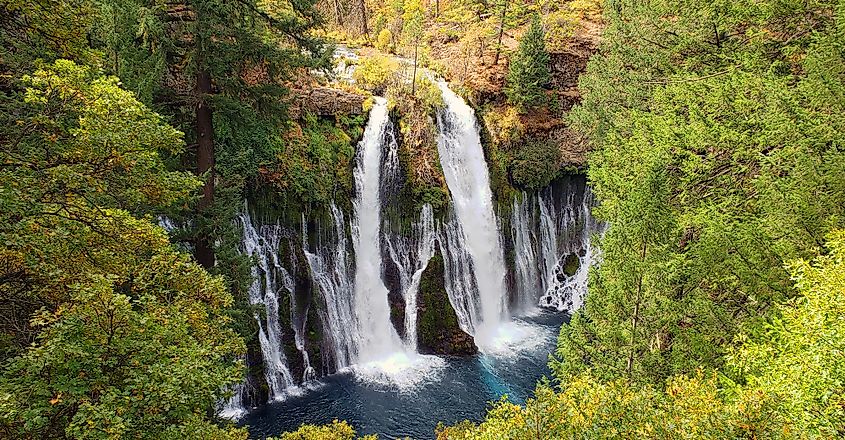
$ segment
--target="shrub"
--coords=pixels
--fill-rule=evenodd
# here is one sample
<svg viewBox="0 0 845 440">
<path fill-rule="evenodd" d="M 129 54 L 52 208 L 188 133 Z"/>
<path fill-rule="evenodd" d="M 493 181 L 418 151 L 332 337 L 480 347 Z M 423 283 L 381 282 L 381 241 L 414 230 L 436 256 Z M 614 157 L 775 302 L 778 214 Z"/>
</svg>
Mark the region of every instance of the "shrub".
<svg viewBox="0 0 845 440">
<path fill-rule="evenodd" d="M 378 33 L 376 43 L 376 47 L 379 51 L 387 53 L 393 52 L 392 40 L 393 40 L 392 34 L 390 30 L 385 28 Z"/>
<path fill-rule="evenodd" d="M 525 189 L 539 189 L 548 185 L 557 175 L 560 168 L 560 152 L 556 144 L 546 140 L 544 141 L 534 141 L 527 144 L 516 153 L 510 168 L 511 177 L 516 185 Z"/>
<path fill-rule="evenodd" d="M 507 148 L 520 143 L 525 134 L 525 129 L 522 123 L 516 108 L 508 106 L 507 108 L 494 108 L 484 113 L 483 119 L 493 141 L 497 144 Z"/>
<path fill-rule="evenodd" d="M 352 77 L 361 87 L 371 91 L 376 94 L 383 93 L 389 81 L 396 73 L 399 67 L 397 62 L 386 56 L 380 55 L 370 56 L 372 57 L 363 58 L 359 64 Z"/>
</svg>

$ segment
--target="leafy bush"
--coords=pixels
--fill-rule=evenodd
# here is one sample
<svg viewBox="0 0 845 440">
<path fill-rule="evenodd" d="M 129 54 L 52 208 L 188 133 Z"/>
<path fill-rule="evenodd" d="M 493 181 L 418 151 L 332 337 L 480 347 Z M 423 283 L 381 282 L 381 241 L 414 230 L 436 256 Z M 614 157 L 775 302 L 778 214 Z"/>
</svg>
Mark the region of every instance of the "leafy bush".
<svg viewBox="0 0 845 440">
<path fill-rule="evenodd" d="M 361 59 L 361 60 L 353 75 L 353 79 L 362 87 L 376 94 L 383 93 L 392 77 L 397 74 L 399 67 L 398 62 L 389 57 L 382 55 L 376 55 Z"/>
<path fill-rule="evenodd" d="M 275 164 L 262 170 L 262 176 L 295 205 L 303 206 L 311 203 L 326 204 L 333 199 L 348 200 L 352 190 L 351 162 L 354 155 L 354 142 L 362 135 L 365 122 L 364 116 L 329 118 L 320 118 L 313 115 L 306 115 L 305 120 L 301 125 L 296 125 L 285 135 L 282 151 L 279 155 Z"/>
<path fill-rule="evenodd" d="M 3 364 L 0 375 L 0 438 L 150 439 L 189 438 L 184 432 L 204 432 L 203 438 L 245 439 L 245 431 L 217 427 L 205 417 L 227 388 L 242 380 L 242 368 L 236 360 L 244 351 L 242 339 L 231 330 L 229 314 L 233 299 L 222 277 L 214 277 L 172 246 L 165 231 L 147 219 L 174 205 L 186 204 L 201 182 L 187 173 L 168 172 L 160 153 L 182 151 L 182 135 L 120 86 L 117 79 L 62 59 L 23 78 L 17 93 L 0 94 L 0 121 L 12 142 L 0 142 L 0 259 L 0 305 L 3 311 Z"/>
<path fill-rule="evenodd" d="M 504 108 L 492 108 L 483 113 L 483 119 L 492 139 L 493 142 L 504 147 L 514 146 L 520 142 L 525 135 L 525 131 L 517 109 L 511 106 Z"/>
<path fill-rule="evenodd" d="M 392 43 L 393 38 L 392 34 L 389 29 L 385 28 L 378 33 L 376 43 L 375 45 L 378 50 L 382 52 L 387 53 L 393 52 L 393 48 Z"/>
<path fill-rule="evenodd" d="M 515 184 L 523 189 L 536 190 L 545 187 L 556 177 L 560 169 L 560 151 L 554 143 L 542 140 L 536 140 L 528 143 L 518 150 L 510 166 L 510 174 Z"/>
<path fill-rule="evenodd" d="M 274 440 L 355 440 L 355 430 L 345 421 L 340 421 L 335 420 L 331 424 L 319 426 L 311 425 L 303 425 L 295 431 L 282 434 L 282 436 Z M 377 437 L 373 435 L 369 436 L 358 437 L 359 440 L 375 440 Z"/>
</svg>

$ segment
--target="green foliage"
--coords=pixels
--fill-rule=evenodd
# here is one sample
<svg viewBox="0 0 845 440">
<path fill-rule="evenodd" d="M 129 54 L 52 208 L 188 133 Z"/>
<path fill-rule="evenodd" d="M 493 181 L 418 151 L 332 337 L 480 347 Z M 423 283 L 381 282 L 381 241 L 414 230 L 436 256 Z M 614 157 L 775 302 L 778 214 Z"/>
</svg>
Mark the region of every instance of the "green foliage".
<svg viewBox="0 0 845 440">
<path fill-rule="evenodd" d="M 720 8 L 706 2 L 682 3 L 621 1 L 605 11 L 608 24 L 601 53 L 592 59 L 580 85 L 584 102 L 570 114 L 576 129 L 589 134 L 594 150 L 590 158 L 589 178 L 601 203 L 595 213 L 613 225 L 600 242 L 604 262 L 594 271 L 585 307 L 562 332 L 556 369 L 560 378 L 590 370 L 602 380 L 626 377 L 633 381 L 657 384 L 676 374 L 690 374 L 699 367 L 720 368 L 737 335 L 755 333 L 775 306 L 796 293 L 781 262 L 816 254 L 830 229 L 842 226 L 845 203 L 845 157 L 840 132 L 845 126 L 842 110 L 845 85 L 841 47 L 845 6 L 840 2 L 819 2 L 782 8 L 777 0 L 753 7 Z M 801 26 L 809 16 L 812 32 Z M 775 23 L 783 30 L 770 32 Z"/>
<path fill-rule="evenodd" d="M 490 107 L 483 110 L 482 117 L 491 137 L 491 141 L 500 146 L 508 148 L 518 145 L 524 140 L 525 134 L 525 128 L 522 123 L 518 110 L 514 107 L 508 106 L 502 108 Z"/>
<path fill-rule="evenodd" d="M 545 89 L 551 80 L 550 67 L 550 58 L 545 46 L 545 34 L 539 16 L 535 16 L 530 27 L 520 41 L 517 51 L 512 57 L 510 61 L 505 92 L 510 103 L 522 109 L 541 106 L 546 103 Z"/>
<path fill-rule="evenodd" d="M 356 437 L 354 429 L 344 421 L 339 422 L 335 419 L 331 424 L 322 426 L 306 425 L 301 426 L 298 430 L 282 434 L 277 440 L 352 440 L 356 439 L 365 440 L 376 440 L 378 436 L 372 435 L 370 436 Z"/>
<path fill-rule="evenodd" d="M 93 276 L 84 284 L 72 285 L 70 301 L 55 312 L 42 312 L 33 319 L 34 324 L 45 327 L 36 344 L 6 367 L 0 387 L 0 419 L 8 431 L 24 438 L 60 435 L 81 439 L 122 438 L 130 434 L 139 438 L 156 439 L 184 422 L 195 424 L 220 397 L 222 388 L 241 381 L 241 370 L 232 360 L 242 349 L 242 341 L 221 321 L 220 310 L 232 304 L 221 278 L 212 278 L 198 266 L 170 250 L 165 243 L 146 264 L 128 268 L 128 278 Z M 138 224 L 137 231 L 154 226 Z"/>
<path fill-rule="evenodd" d="M 161 117 L 138 102 L 132 94 L 120 88 L 117 78 L 100 76 L 95 70 L 64 60 L 60 60 L 22 78 L 21 85 L 26 87 L 24 93 L 4 98 L 2 115 L 7 128 L 5 134 L 13 143 L 3 145 L 5 183 L 23 202 L 48 201 L 60 205 L 71 215 L 75 204 L 93 204 L 119 207 L 140 213 L 149 211 L 155 207 L 166 207 L 185 199 L 197 186 L 196 181 L 186 173 L 166 171 L 158 152 L 175 154 L 183 150 L 182 134 L 164 123 Z"/>
<path fill-rule="evenodd" d="M 180 133 L 118 86 L 118 80 L 62 59 L 23 78 L 11 94 L 0 97 L 0 114 L 4 128 L 0 154 L 0 305 L 3 311 L 4 365 L 0 379 L 0 434 L 5 438 L 189 438 L 186 429 L 219 434 L 216 438 L 243 438 L 244 433 L 211 425 L 206 416 L 228 386 L 240 380 L 241 372 L 236 359 L 243 349 L 241 339 L 228 328 L 227 310 L 233 302 L 221 278 L 213 277 L 171 247 L 166 233 L 147 219 L 137 218 L 185 204 L 200 182 L 188 173 L 167 171 L 158 152 L 179 153 L 183 147 Z"/>
<path fill-rule="evenodd" d="M 287 198 L 294 213 L 311 204 L 327 206 L 332 200 L 349 200 L 352 192 L 352 161 L 354 157 L 354 142 L 362 136 L 365 122 L 365 115 L 351 117 L 341 116 L 337 118 L 321 118 L 311 115 L 306 115 L 304 122 L 293 127 L 287 135 L 275 166 L 264 170 L 263 177 Z"/>
<path fill-rule="evenodd" d="M 777 423 L 770 423 L 763 417 L 770 414 L 771 401 L 761 401 L 757 395 L 737 406 L 725 404 L 719 397 L 715 381 L 699 375 L 693 378 L 679 377 L 669 382 L 664 392 L 649 387 L 633 388 L 623 380 L 603 383 L 585 375 L 571 379 L 565 388 L 557 392 L 542 383 L 535 392 L 535 396 L 522 407 L 503 400 L 495 404 L 483 422 L 476 426 L 466 423 L 452 427 L 441 427 L 437 434 L 437 440 L 478 440 L 485 439 L 524 440 L 540 438 L 570 439 L 591 438 L 614 439 L 688 439 L 761 438 L 791 438 L 780 434 Z"/>
<path fill-rule="evenodd" d="M 561 167 L 560 160 L 560 152 L 558 146 L 549 141 L 535 140 L 529 142 L 518 148 L 510 165 L 510 174 L 515 184 L 519 187 L 530 190 L 539 190 L 549 185 L 559 173 Z"/>
<path fill-rule="evenodd" d="M 395 104 L 394 112 L 398 113 L 401 137 L 399 159 L 405 176 L 406 192 L 399 196 L 412 207 L 413 212 L 418 212 L 424 204 L 430 204 L 435 212 L 442 212 L 448 203 L 448 191 L 440 164 L 436 141 L 437 131 L 434 121 L 435 113 L 444 106 L 442 95 L 437 85 L 427 78 L 418 78 L 416 93 L 412 95 L 408 84 L 398 82 L 391 84 L 386 93 L 388 100 Z"/>
<path fill-rule="evenodd" d="M 88 0 L 70 0 L 58 2 L 31 1 L 27 0 L 0 0 L 0 61 L 4 78 L 10 72 L 18 73 L 32 68 L 32 62 L 37 59 L 49 62 L 61 58 L 65 58 L 92 61 L 97 58 L 88 46 L 87 34 L 89 27 L 96 18 L 97 13 L 95 4 Z"/>
<path fill-rule="evenodd" d="M 383 93 L 389 83 L 397 73 L 399 68 L 398 62 L 388 56 L 380 55 L 371 56 L 363 58 L 353 74 L 353 78 L 360 86 L 377 94 Z"/>
<path fill-rule="evenodd" d="M 404 0 L 402 18 L 403 23 L 402 34 L 402 40 L 403 44 L 406 48 L 406 54 L 414 58 L 418 57 L 419 47 L 422 43 L 425 27 L 425 8 L 421 0 Z"/>
<path fill-rule="evenodd" d="M 845 232 L 838 231 L 829 235 L 829 253 L 816 257 L 812 262 L 801 260 L 788 264 L 800 296 L 778 306 L 776 315 L 766 326 L 765 331 L 751 339 L 741 338 L 739 348 L 726 358 L 731 369 L 741 380 L 735 382 L 722 375 L 698 371 L 689 376 L 681 375 L 668 378 L 664 387 L 636 384 L 624 379 L 602 381 L 591 374 L 605 366 L 565 378 L 557 391 L 544 382 L 537 387 L 534 398 L 521 407 L 504 400 L 496 403 L 479 426 L 466 422 L 451 427 L 439 426 L 437 440 L 470 439 L 602 438 L 687 439 L 762 438 L 773 439 L 840 438 L 845 434 L 845 395 L 841 385 L 845 379 L 845 362 L 841 355 L 845 347 L 845 324 L 841 318 L 845 311 Z"/>
<path fill-rule="evenodd" d="M 68 299 L 66 287 L 91 274 L 108 274 L 126 258 L 132 258 L 135 243 L 112 242 L 104 231 L 116 226 L 104 217 L 103 210 L 112 208 L 129 211 L 139 215 L 157 213 L 185 203 L 200 183 L 189 174 L 167 171 L 158 151 L 176 153 L 182 149 L 181 133 L 163 123 L 162 118 L 135 100 L 132 94 L 119 88 L 116 78 L 99 76 L 95 71 L 61 59 L 23 78 L 11 95 L 0 95 L 0 121 L 5 128 L 0 149 L 0 231 L 3 245 L 2 283 L 4 315 L 10 318 L 2 330 L 12 336 L 14 342 L 3 350 L 13 352 L 31 340 L 33 330 L 28 326 L 29 315 L 44 305 L 60 303 Z M 122 258 L 111 260 L 111 252 Z"/>
<path fill-rule="evenodd" d="M 801 293 L 799 297 L 778 306 L 776 316 L 766 326 L 763 333 L 751 340 L 743 338 L 739 341 L 744 343 L 729 357 L 730 364 L 738 376 L 744 377 L 745 388 L 761 390 L 775 399 L 777 413 L 798 432 L 804 432 L 822 438 L 836 438 L 845 434 L 845 393 L 842 384 L 845 379 L 845 361 L 841 354 L 845 348 L 845 301 L 845 230 L 829 234 L 828 253 L 811 261 L 799 260 L 788 265 L 796 286 Z"/>
<path fill-rule="evenodd" d="M 104 64 L 146 103 L 169 117 L 169 121 L 186 133 L 188 144 L 197 147 L 167 158 L 171 168 L 195 171 L 210 166 L 202 199 L 169 216 L 186 227 L 181 237 L 190 242 L 211 270 L 241 268 L 245 263 L 236 251 L 239 240 L 234 215 L 241 206 L 244 187 L 259 181 L 259 170 L 273 166 L 282 151 L 280 135 L 288 124 L 287 103 L 291 97 L 289 87 L 299 69 L 323 68 L 329 66 L 330 50 L 311 30 L 319 20 L 311 0 L 293 2 L 200 0 L 180 5 L 170 5 L 142 0 L 105 0 L 97 3 L 98 19 L 90 35 L 91 45 L 103 54 Z M 227 273 L 232 288 L 242 293 L 250 279 L 241 276 L 245 272 L 240 269 Z M 213 135 L 199 136 L 204 127 L 211 128 Z M 226 259 L 211 265 L 215 256 Z"/>
</svg>

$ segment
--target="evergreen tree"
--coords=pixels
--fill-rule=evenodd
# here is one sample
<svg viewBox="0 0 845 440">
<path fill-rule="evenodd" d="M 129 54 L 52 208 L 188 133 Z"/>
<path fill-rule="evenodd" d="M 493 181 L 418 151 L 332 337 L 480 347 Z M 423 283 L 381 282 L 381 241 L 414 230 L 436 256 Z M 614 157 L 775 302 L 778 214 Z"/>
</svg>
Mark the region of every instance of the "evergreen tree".
<svg viewBox="0 0 845 440">
<path fill-rule="evenodd" d="M 579 86 L 584 101 L 569 114 L 575 128 L 589 135 L 592 145 L 588 176 L 601 205 L 594 212 L 613 225 L 601 241 L 603 263 L 591 273 L 590 291 L 585 306 L 562 332 L 555 370 L 561 378 L 591 370 L 602 380 L 621 378 L 656 385 L 676 374 L 690 374 L 699 367 L 721 368 L 738 335 L 753 333 L 777 304 L 796 294 L 782 262 L 811 256 L 819 250 L 828 231 L 845 226 L 845 155 L 842 141 L 845 76 L 843 57 L 845 2 L 827 1 L 780 8 L 778 0 L 765 2 L 773 13 L 763 13 L 755 7 L 732 9 L 715 8 L 704 0 L 687 3 L 619 1 L 604 14 L 609 26 L 603 36 L 602 51 L 591 60 Z M 774 25 L 782 27 L 776 34 L 766 31 Z M 813 31 L 802 27 L 809 16 Z"/>
<path fill-rule="evenodd" d="M 545 46 L 544 38 L 545 34 L 538 16 L 534 16 L 530 27 L 520 41 L 518 49 L 511 59 L 510 62 L 505 91 L 509 101 L 513 104 L 523 109 L 543 105 L 546 101 L 545 89 L 550 83 L 550 58 Z"/>
<path fill-rule="evenodd" d="M 177 126 L 188 134 L 188 153 L 179 158 L 179 166 L 191 169 L 204 178 L 205 184 L 195 212 L 187 214 L 195 228 L 192 234 L 196 260 L 208 269 L 215 267 L 215 242 L 226 247 L 234 214 L 241 202 L 240 187 L 245 180 L 256 177 L 259 166 L 274 162 L 278 157 L 279 135 L 287 120 L 286 103 L 291 92 L 287 87 L 298 68 L 326 67 L 329 53 L 321 39 L 312 37 L 310 30 L 320 22 L 311 0 L 293 2 L 261 1 L 185 0 L 152 7 L 149 0 L 107 0 L 102 3 L 102 31 L 93 42 L 106 53 L 114 71 L 129 87 L 150 100 L 147 104 L 172 117 Z"/>
</svg>

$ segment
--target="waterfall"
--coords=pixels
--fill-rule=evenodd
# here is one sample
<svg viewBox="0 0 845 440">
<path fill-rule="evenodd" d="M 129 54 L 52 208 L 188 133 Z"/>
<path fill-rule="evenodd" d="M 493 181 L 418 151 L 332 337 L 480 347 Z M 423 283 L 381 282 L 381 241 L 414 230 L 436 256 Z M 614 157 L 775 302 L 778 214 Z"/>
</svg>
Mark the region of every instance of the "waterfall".
<svg viewBox="0 0 845 440">
<path fill-rule="evenodd" d="M 595 263 L 595 255 L 590 239 L 593 234 L 602 234 L 606 228 L 605 224 L 597 222 L 589 212 L 594 202 L 592 194 L 587 186 L 579 200 L 574 192 L 570 192 L 562 209 L 556 212 L 551 189 L 545 190 L 539 198 L 541 237 L 543 257 L 543 295 L 538 302 L 540 306 L 554 308 L 560 311 L 574 311 L 582 306 L 587 290 L 589 268 Z M 577 268 L 573 274 L 566 273 L 567 258 L 577 260 Z"/>
<path fill-rule="evenodd" d="M 238 383 L 230 389 L 233 393 L 231 397 L 218 405 L 218 414 L 223 418 L 235 420 L 243 416 L 247 411 L 243 397 L 246 391 L 246 387 L 245 383 Z"/>
<path fill-rule="evenodd" d="M 288 389 L 294 387 L 295 383 L 287 365 L 287 360 L 282 350 L 281 330 L 279 320 L 279 310 L 278 295 L 282 285 L 279 281 L 279 273 L 285 269 L 279 263 L 278 252 L 282 229 L 278 224 L 262 226 L 260 232 L 254 227 L 247 209 L 239 215 L 243 230 L 243 237 L 240 250 L 244 255 L 253 256 L 257 264 L 252 267 L 253 281 L 248 290 L 250 304 L 264 306 L 264 318 L 256 312 L 255 318 L 259 327 L 259 342 L 265 365 L 264 371 L 271 401 L 285 398 Z"/>
<path fill-rule="evenodd" d="M 380 235 L 381 221 L 381 207 L 380 194 L 382 147 L 390 124 L 386 99 L 376 98 L 362 139 L 359 146 L 354 173 L 356 197 L 353 203 L 354 215 L 352 226 L 353 246 L 355 253 L 356 266 L 354 287 L 355 309 L 357 325 L 358 362 L 373 361 L 402 350 L 401 341 L 390 320 L 390 307 L 388 301 L 388 291 L 382 279 Z"/>
<path fill-rule="evenodd" d="M 421 210 L 419 220 L 412 225 L 411 238 L 398 234 L 386 237 L 389 249 L 389 255 L 392 261 L 399 271 L 400 285 L 405 304 L 405 317 L 403 325 L 405 332 L 405 344 L 415 352 L 417 348 L 417 299 L 422 275 L 434 253 L 436 236 L 435 225 L 431 204 L 424 204 Z"/>
<path fill-rule="evenodd" d="M 444 261 L 444 285 L 453 308 L 458 319 L 459 327 L 468 334 L 473 334 L 474 324 L 480 321 L 480 305 L 477 300 L 478 291 L 472 259 L 465 244 L 465 236 L 461 225 L 454 212 L 450 212 L 447 221 L 439 225 L 438 232 L 438 241 Z"/>
<path fill-rule="evenodd" d="M 284 288 L 289 292 L 290 302 L 290 313 L 291 325 L 294 331 L 294 340 L 296 348 L 302 355 L 304 371 L 303 372 L 302 383 L 305 383 L 316 378 L 316 373 L 311 365 L 310 360 L 305 344 L 305 333 L 306 315 L 304 312 L 301 317 L 297 315 L 297 311 L 296 288 L 294 279 L 288 271 L 282 267 L 280 273 Z M 292 268 L 295 270 L 295 258 L 291 259 Z"/>
<path fill-rule="evenodd" d="M 450 90 L 444 81 L 438 82 L 447 108 L 438 113 L 437 124 L 439 129 L 438 150 L 441 164 L 452 199 L 455 216 L 463 234 L 457 235 L 457 225 L 449 225 L 444 229 L 453 233 L 453 245 L 462 244 L 471 260 L 460 263 L 463 278 L 469 275 L 465 271 L 472 269 L 477 293 L 458 298 L 452 298 L 453 303 L 466 302 L 466 315 L 463 319 L 468 319 L 468 331 L 476 337 L 476 341 L 491 337 L 500 323 L 507 319 L 504 257 L 496 218 L 494 213 L 487 166 L 481 145 L 474 112 L 463 100 Z M 462 288 L 472 284 L 467 280 L 461 280 Z M 457 258 L 466 258 L 455 253 Z"/>
<path fill-rule="evenodd" d="M 413 388 L 424 380 L 429 379 L 445 364 L 438 357 L 418 355 L 409 338 L 407 345 L 401 340 L 391 321 L 387 289 L 382 278 L 381 223 L 381 193 L 382 180 L 398 170 L 397 148 L 385 98 L 376 98 L 362 139 L 358 146 L 353 173 L 355 189 L 351 235 L 354 264 L 350 264 L 349 242 L 343 213 L 332 203 L 331 210 L 334 227 L 333 240 L 318 244 L 314 250 L 309 249 L 307 225 L 303 215 L 302 224 L 303 248 L 314 285 L 324 299 L 325 307 L 318 310 L 323 326 L 324 347 L 331 347 L 336 370 L 348 369 L 354 372 L 357 380 L 391 384 L 403 389 Z M 420 222 L 414 227 L 417 250 L 415 263 L 405 254 L 410 245 L 392 249 L 398 266 L 408 268 L 403 290 L 409 314 L 406 318 L 406 329 L 414 328 L 407 334 L 415 339 L 416 290 L 422 273 L 433 251 L 434 220 L 431 207 L 422 209 Z M 387 163 L 382 174 L 383 150 L 387 151 Z"/>
<path fill-rule="evenodd" d="M 524 192 L 518 200 L 514 198 L 512 206 L 511 230 L 514 247 L 514 270 L 517 300 L 515 305 L 521 313 L 529 313 L 536 309 L 537 303 L 537 295 L 542 292 L 542 280 L 538 263 L 538 254 L 536 250 L 537 236 L 535 232 L 536 216 L 536 198 Z"/>
<path fill-rule="evenodd" d="M 399 232 L 382 223 L 382 207 L 401 194 L 404 175 L 399 165 L 399 150 L 384 98 L 376 98 L 354 160 L 354 190 L 351 218 L 333 203 L 312 232 L 301 214 L 301 247 L 283 265 L 278 254 L 282 243 L 292 250 L 294 234 L 279 223 L 256 226 L 247 208 L 237 217 L 244 228 L 240 251 L 255 259 L 248 301 L 262 310 L 254 315 L 258 326 L 258 338 L 270 400 L 279 400 L 298 392 L 297 384 L 313 380 L 318 376 L 309 359 L 306 320 L 312 303 L 322 326 L 321 374 L 337 370 L 352 371 L 358 380 L 392 384 L 407 390 L 428 379 L 445 365 L 441 358 L 417 354 L 417 302 L 421 278 L 438 245 L 444 264 L 444 287 L 461 329 L 472 336 L 485 354 L 511 353 L 536 339 L 523 321 L 510 318 L 503 242 L 494 206 L 488 171 L 473 110 L 442 82 L 438 83 L 446 106 L 437 116 L 439 157 L 452 203 L 441 220 L 435 220 L 431 205 L 423 205 L 418 218 Z M 588 213 L 593 200 L 583 180 L 550 187 L 538 193 L 523 193 L 511 202 L 510 232 L 513 248 L 514 314 L 532 313 L 538 306 L 571 311 L 581 306 L 586 290 L 588 269 L 594 258 L 589 235 L 603 230 Z M 293 378 L 282 345 L 281 313 L 289 313 L 294 345 L 302 356 L 303 378 Z M 256 384 L 244 383 L 233 388 L 234 396 L 221 404 L 221 414 L 240 416 Z M 390 289 L 398 288 L 405 306 L 402 339 L 394 327 L 385 276 L 387 270 Z M 306 264 L 312 292 L 296 292 L 307 287 L 292 274 L 302 274 Z M 280 311 L 279 294 L 289 294 L 290 309 Z M 313 293 L 315 301 L 297 305 Z"/>
<path fill-rule="evenodd" d="M 347 237 L 343 213 L 333 202 L 330 206 L 334 229 L 334 241 L 329 243 L 323 243 L 313 252 L 309 251 L 307 227 L 303 213 L 302 225 L 303 249 L 313 282 L 322 295 L 325 303 L 325 309 L 319 311 L 323 325 L 325 342 L 333 348 L 333 356 L 335 363 L 335 369 L 340 369 L 351 364 L 357 356 L 355 337 L 357 325 L 353 315 L 353 302 L 352 277 L 348 258 Z"/>
<path fill-rule="evenodd" d="M 517 298 L 517 305 L 522 313 L 529 313 L 537 306 L 572 312 L 582 306 L 587 287 L 587 277 L 590 266 L 594 264 L 594 252 L 590 241 L 591 235 L 603 233 L 605 226 L 597 222 L 590 213 L 593 201 L 589 188 L 577 182 L 566 180 L 562 186 L 562 194 L 557 194 L 554 184 L 537 194 L 522 193 L 520 198 L 513 201 L 511 219 L 511 235 L 514 247 L 514 269 Z"/>
</svg>

